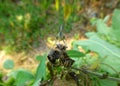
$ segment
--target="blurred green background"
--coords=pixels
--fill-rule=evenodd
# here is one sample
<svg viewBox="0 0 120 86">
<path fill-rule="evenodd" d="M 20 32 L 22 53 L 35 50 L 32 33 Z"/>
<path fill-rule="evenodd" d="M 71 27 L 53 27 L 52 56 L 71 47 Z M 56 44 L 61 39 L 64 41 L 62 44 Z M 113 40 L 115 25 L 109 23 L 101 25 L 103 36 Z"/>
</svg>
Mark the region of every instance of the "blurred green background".
<svg viewBox="0 0 120 86">
<path fill-rule="evenodd" d="M 64 22 L 66 23 L 65 25 L 64 32 L 67 33 L 71 31 L 72 31 L 72 29 L 76 30 L 81 30 L 81 34 L 83 32 L 94 30 L 96 29 L 92 28 L 94 29 L 90 29 L 90 21 L 92 21 L 92 18 L 96 17 L 98 18 L 102 18 L 109 13 L 110 15 L 114 8 L 120 7 L 119 6 L 119 0 L 114 2 L 114 0 L 110 0 L 112 1 L 110 3 L 109 0 L 100 0 L 102 1 L 94 0 L 48 0 L 0 0 L 0 46 L 1 44 L 0 49 L 4 49 L 7 51 L 15 51 L 19 52 L 23 50 L 27 50 L 26 51 L 30 49 L 30 47 L 36 48 L 37 47 L 40 45 L 40 40 L 42 40 L 51 35 L 51 34 L 54 35 L 58 33 L 60 24 L 62 24 L 64 21 L 66 17 L 70 17 Z M 117 5 L 116 3 L 117 1 Z"/>
</svg>

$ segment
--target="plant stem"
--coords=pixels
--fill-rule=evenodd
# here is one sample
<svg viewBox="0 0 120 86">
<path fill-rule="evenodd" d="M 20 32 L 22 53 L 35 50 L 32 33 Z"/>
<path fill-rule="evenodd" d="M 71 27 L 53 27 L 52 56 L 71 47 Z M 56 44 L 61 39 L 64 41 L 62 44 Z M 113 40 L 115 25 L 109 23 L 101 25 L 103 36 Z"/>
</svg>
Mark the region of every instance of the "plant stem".
<svg viewBox="0 0 120 86">
<path fill-rule="evenodd" d="M 104 75 L 104 74 L 96 72 L 90 71 L 92 70 L 88 70 L 85 68 L 79 68 L 81 69 L 77 68 L 73 68 L 72 66 L 72 69 L 82 71 L 84 73 L 91 74 L 99 77 L 103 77 Z M 120 78 L 110 77 L 112 76 L 108 76 L 104 79 L 112 80 L 113 81 L 120 82 Z"/>
</svg>

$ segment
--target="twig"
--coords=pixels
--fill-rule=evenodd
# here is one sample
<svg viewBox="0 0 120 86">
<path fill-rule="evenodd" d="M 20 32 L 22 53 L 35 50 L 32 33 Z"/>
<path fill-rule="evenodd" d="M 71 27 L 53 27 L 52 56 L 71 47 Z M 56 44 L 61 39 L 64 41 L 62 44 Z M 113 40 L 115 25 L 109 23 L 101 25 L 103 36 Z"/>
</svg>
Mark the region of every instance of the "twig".
<svg viewBox="0 0 120 86">
<path fill-rule="evenodd" d="M 73 68 L 72 66 L 72 69 L 78 70 L 88 74 L 92 74 L 99 77 L 103 77 L 105 75 L 97 72 L 94 72 L 90 70 L 88 70 L 84 68 L 79 68 L 81 69 L 77 68 Z M 113 81 L 120 82 L 120 78 L 110 77 L 112 76 L 108 76 L 104 79 L 112 80 Z"/>
</svg>

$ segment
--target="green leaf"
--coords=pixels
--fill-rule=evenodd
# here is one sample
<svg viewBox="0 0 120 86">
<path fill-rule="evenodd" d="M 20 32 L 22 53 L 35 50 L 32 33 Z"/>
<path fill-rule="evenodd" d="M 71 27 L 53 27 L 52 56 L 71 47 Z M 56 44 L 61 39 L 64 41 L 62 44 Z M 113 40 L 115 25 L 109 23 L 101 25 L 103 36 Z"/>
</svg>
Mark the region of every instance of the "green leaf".
<svg viewBox="0 0 120 86">
<path fill-rule="evenodd" d="M 105 17 L 103 21 L 106 23 L 107 22 L 109 22 L 107 21 L 111 18 L 110 17 L 109 15 Z"/>
<path fill-rule="evenodd" d="M 14 61 L 9 59 L 8 59 L 4 62 L 3 67 L 6 69 L 12 69 L 14 66 Z"/>
<path fill-rule="evenodd" d="M 109 80 L 99 80 L 100 86 L 118 86 L 117 83 L 117 82 Z"/>
<path fill-rule="evenodd" d="M 39 86 L 41 79 L 40 79 L 36 80 L 36 82 L 31 86 Z"/>
<path fill-rule="evenodd" d="M 17 71 L 16 80 L 15 84 L 17 85 L 15 86 L 25 86 L 25 84 L 26 84 L 32 80 L 35 79 L 33 75 L 29 72 L 25 70 L 19 70 L 21 71 Z"/>
<path fill-rule="evenodd" d="M 112 26 L 108 27 L 106 23 L 105 22 L 107 18 L 107 16 L 104 20 L 100 19 L 97 19 L 96 23 L 97 31 L 97 35 L 103 38 L 108 40 L 110 42 L 118 46 L 120 46 L 120 39 L 119 35 L 120 29 L 120 19 L 119 21 L 120 17 L 120 10 L 116 9 L 113 14 L 112 21 Z"/>
<path fill-rule="evenodd" d="M 116 29 L 114 30 L 119 29 L 120 31 L 120 10 L 117 9 L 115 10 L 114 11 L 112 19 L 112 25 L 113 29 Z"/>
<path fill-rule="evenodd" d="M 114 41 L 119 41 L 120 44 L 120 39 L 119 35 L 120 29 L 120 10 L 116 9 L 113 14 L 112 21 L 112 26 L 113 30 L 112 28 L 110 35 L 111 34 L 112 39 L 116 40 Z"/>
<path fill-rule="evenodd" d="M 59 0 L 55 0 L 55 7 L 58 12 L 59 9 L 59 3 L 60 1 Z"/>
<path fill-rule="evenodd" d="M 68 50 L 67 53 L 70 57 L 81 57 L 85 56 L 85 54 L 76 50 Z"/>
<path fill-rule="evenodd" d="M 37 68 L 36 75 L 35 74 L 36 80 L 42 79 L 45 79 L 46 77 L 46 63 L 45 65 L 46 61 L 46 56 L 47 58 L 46 53 L 41 59 L 40 63 Z"/>
<path fill-rule="evenodd" d="M 8 77 L 8 79 L 4 81 L 5 85 L 6 86 L 10 86 L 14 84 L 15 83 L 15 79 L 12 77 Z"/>
<path fill-rule="evenodd" d="M 104 35 L 108 35 L 110 32 L 111 27 L 108 27 L 103 20 L 99 19 L 98 19 L 96 23 L 97 31 L 97 33 L 101 35 L 101 36 Z"/>
<path fill-rule="evenodd" d="M 96 36 L 92 36 L 91 38 L 87 40 L 77 41 L 73 43 L 75 47 L 76 46 L 82 46 L 84 49 L 84 47 L 99 54 L 100 56 L 101 57 L 105 59 L 101 62 L 108 65 L 104 65 L 102 64 L 100 65 L 103 70 L 112 74 L 116 73 L 117 70 L 117 72 L 120 72 L 120 65 L 119 67 L 120 63 L 120 49 L 117 47 L 111 44 L 110 44 L 107 42 L 101 39 Z M 114 68 L 116 71 L 115 72 L 112 68 Z"/>
<path fill-rule="evenodd" d="M 41 60 L 43 56 L 39 55 L 38 55 L 34 58 L 38 61 L 42 61 Z"/>
</svg>

